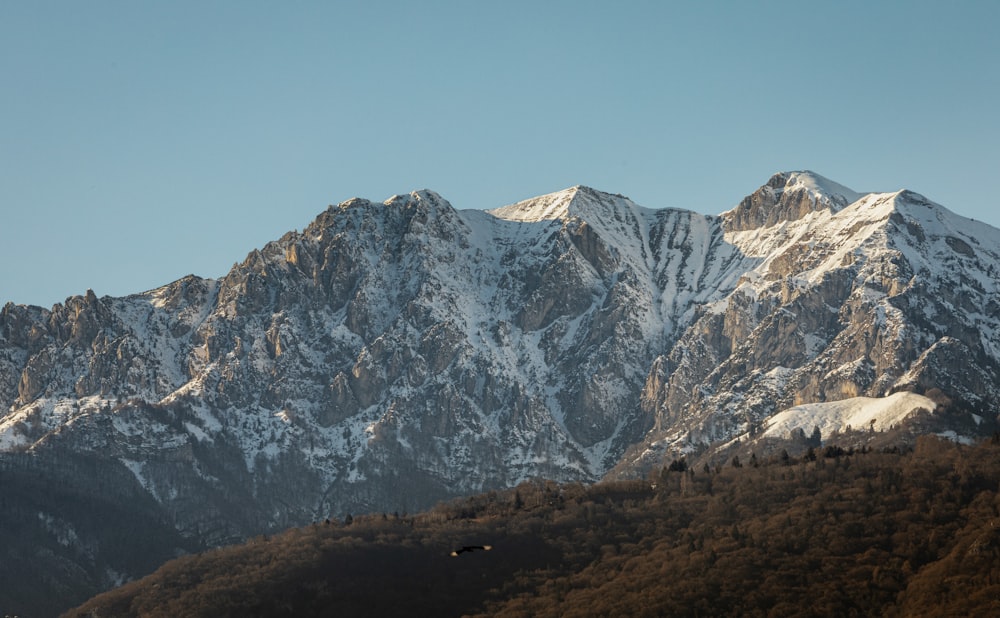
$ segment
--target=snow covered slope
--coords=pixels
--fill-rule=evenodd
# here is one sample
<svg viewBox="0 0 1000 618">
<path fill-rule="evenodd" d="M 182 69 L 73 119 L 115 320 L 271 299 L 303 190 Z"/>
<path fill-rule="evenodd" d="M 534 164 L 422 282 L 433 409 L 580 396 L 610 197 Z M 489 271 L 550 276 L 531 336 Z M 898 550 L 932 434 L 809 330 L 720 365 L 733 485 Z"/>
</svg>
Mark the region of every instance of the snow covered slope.
<svg viewBox="0 0 1000 618">
<path fill-rule="evenodd" d="M 930 413 L 938 407 L 934 401 L 924 396 L 908 392 L 898 392 L 887 397 L 881 398 L 856 397 L 832 402 L 804 404 L 785 410 L 767 419 L 764 423 L 764 436 L 785 437 L 798 430 L 808 435 L 818 428 L 820 435 L 827 437 L 855 429 L 877 431 L 887 431 L 897 424 L 903 422 L 912 414 L 921 412 Z"/>
</svg>

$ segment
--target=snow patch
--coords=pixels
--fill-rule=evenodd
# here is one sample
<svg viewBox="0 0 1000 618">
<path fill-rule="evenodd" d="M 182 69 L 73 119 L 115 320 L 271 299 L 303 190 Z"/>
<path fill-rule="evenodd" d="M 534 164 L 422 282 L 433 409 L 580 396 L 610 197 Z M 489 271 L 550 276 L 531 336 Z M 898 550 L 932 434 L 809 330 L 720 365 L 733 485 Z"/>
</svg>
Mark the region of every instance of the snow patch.
<svg viewBox="0 0 1000 618">
<path fill-rule="evenodd" d="M 845 201 L 845 205 L 850 204 L 862 198 L 864 195 L 809 170 L 788 173 L 789 179 L 785 190 L 795 187 L 803 187 L 815 195 L 830 197 L 841 196 Z"/>
<path fill-rule="evenodd" d="M 522 222 L 535 222 L 567 218 L 569 206 L 580 187 L 576 186 L 567 189 L 486 211 L 499 219 Z"/>
<path fill-rule="evenodd" d="M 798 405 L 778 413 L 765 421 L 765 436 L 776 437 L 785 437 L 794 430 L 801 429 L 808 435 L 815 427 L 819 428 L 823 437 L 853 429 L 884 431 L 918 411 L 934 412 L 936 405 L 934 401 L 924 396 L 908 392 L 899 392 L 887 397 L 881 398 L 855 397 L 839 401 Z"/>
</svg>

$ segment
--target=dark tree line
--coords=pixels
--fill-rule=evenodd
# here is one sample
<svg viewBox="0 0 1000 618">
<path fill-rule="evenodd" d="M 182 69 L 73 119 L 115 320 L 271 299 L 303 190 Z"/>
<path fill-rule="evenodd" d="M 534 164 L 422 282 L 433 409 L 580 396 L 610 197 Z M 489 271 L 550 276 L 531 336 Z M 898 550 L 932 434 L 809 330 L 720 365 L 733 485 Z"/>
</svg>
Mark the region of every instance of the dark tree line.
<svg viewBox="0 0 1000 618">
<path fill-rule="evenodd" d="M 696 469 L 668 464 L 651 479 L 582 486 L 537 482 L 446 503 L 420 515 L 377 514 L 355 515 L 349 523 L 330 521 L 169 562 L 151 576 L 95 598 L 69 615 L 152 616 L 274 616 L 411 614 L 509 616 L 801 616 L 858 615 L 875 616 L 1000 615 L 1000 445 L 988 442 L 972 448 L 924 437 L 911 450 L 880 452 L 829 449 L 796 459 L 785 453 L 743 465 Z M 451 557 L 452 548 L 488 544 L 494 549 Z"/>
</svg>

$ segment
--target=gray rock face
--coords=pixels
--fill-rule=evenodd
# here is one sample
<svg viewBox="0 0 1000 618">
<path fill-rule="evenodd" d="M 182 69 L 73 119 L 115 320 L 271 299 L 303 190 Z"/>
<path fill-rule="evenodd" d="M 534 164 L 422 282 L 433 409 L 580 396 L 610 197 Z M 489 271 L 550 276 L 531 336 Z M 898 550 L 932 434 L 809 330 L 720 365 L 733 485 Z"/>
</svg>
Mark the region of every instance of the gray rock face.
<svg viewBox="0 0 1000 618">
<path fill-rule="evenodd" d="M 73 297 L 49 310 L 8 304 L 0 315 L 0 451 L 97 454 L 128 469 L 184 536 L 209 545 L 348 512 L 414 510 L 446 497 L 511 485 L 532 477 L 590 481 L 617 470 L 639 470 L 669 455 L 755 431 L 770 415 L 797 404 L 934 389 L 983 418 L 995 420 L 1000 351 L 1000 231 L 983 229 L 910 192 L 862 196 L 810 173 L 778 174 L 734 209 L 716 218 L 679 210 L 645 210 L 623 197 L 578 187 L 487 212 L 457 210 L 428 190 L 377 203 L 356 199 L 329 208 L 307 226 L 255 251 L 218 281 L 190 276 L 152 291 L 123 298 Z"/>
<path fill-rule="evenodd" d="M 597 480 L 652 424 L 638 403 L 648 368 L 659 349 L 691 315 L 687 297 L 718 297 L 715 283 L 725 270 L 702 272 L 707 253 L 722 245 L 721 228 L 706 217 L 678 211 L 647 211 L 622 198 L 579 187 L 518 205 L 526 218 L 457 211 L 431 191 L 395 197 L 380 205 L 357 199 L 328 209 L 306 228 L 255 251 L 218 282 L 191 276 L 150 292 L 124 298 L 73 297 L 50 311 L 9 304 L 2 313 L 3 449 L 17 451 L 55 448 L 102 452 L 125 463 L 144 487 L 167 507 L 183 532 L 203 536 L 208 513 L 242 512 L 214 530 L 210 543 L 347 511 L 415 509 L 447 496 L 514 484 L 537 475 L 564 480 Z M 675 295 L 664 299 L 660 283 Z"/>
<path fill-rule="evenodd" d="M 733 437 L 753 438 L 776 412 L 802 404 L 833 401 L 856 397 L 884 397 L 898 391 L 928 392 L 938 388 L 948 394 L 952 413 L 985 431 L 995 430 L 1000 389 L 998 286 L 1000 234 L 956 216 L 912 192 L 865 196 L 850 205 L 803 214 L 796 208 L 784 210 L 787 219 L 756 219 L 766 227 L 745 230 L 747 218 L 771 192 L 766 186 L 725 216 L 728 238 L 748 256 L 759 255 L 762 260 L 724 301 L 693 323 L 670 350 L 656 359 L 643 393 L 642 408 L 655 418 L 653 429 L 616 471 L 623 473 Z"/>
<path fill-rule="evenodd" d="M 852 191 L 809 172 L 777 173 L 764 185 L 741 201 L 737 207 L 724 215 L 727 230 L 734 232 L 769 228 L 783 221 L 797 221 L 812 213 L 823 210 L 838 211 L 861 196 Z"/>
</svg>

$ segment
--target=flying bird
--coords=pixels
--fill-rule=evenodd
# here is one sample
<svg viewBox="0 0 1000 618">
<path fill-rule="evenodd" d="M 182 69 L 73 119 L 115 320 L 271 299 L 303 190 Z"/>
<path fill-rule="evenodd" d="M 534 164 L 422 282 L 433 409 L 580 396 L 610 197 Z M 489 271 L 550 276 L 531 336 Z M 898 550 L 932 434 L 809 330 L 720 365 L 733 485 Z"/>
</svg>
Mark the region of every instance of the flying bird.
<svg viewBox="0 0 1000 618">
<path fill-rule="evenodd" d="M 471 552 L 475 550 L 481 550 L 488 551 L 492 549 L 492 545 L 474 545 L 472 546 L 464 546 L 458 549 L 452 551 L 450 554 L 452 557 L 456 557 L 460 554 L 464 552 Z"/>
</svg>

